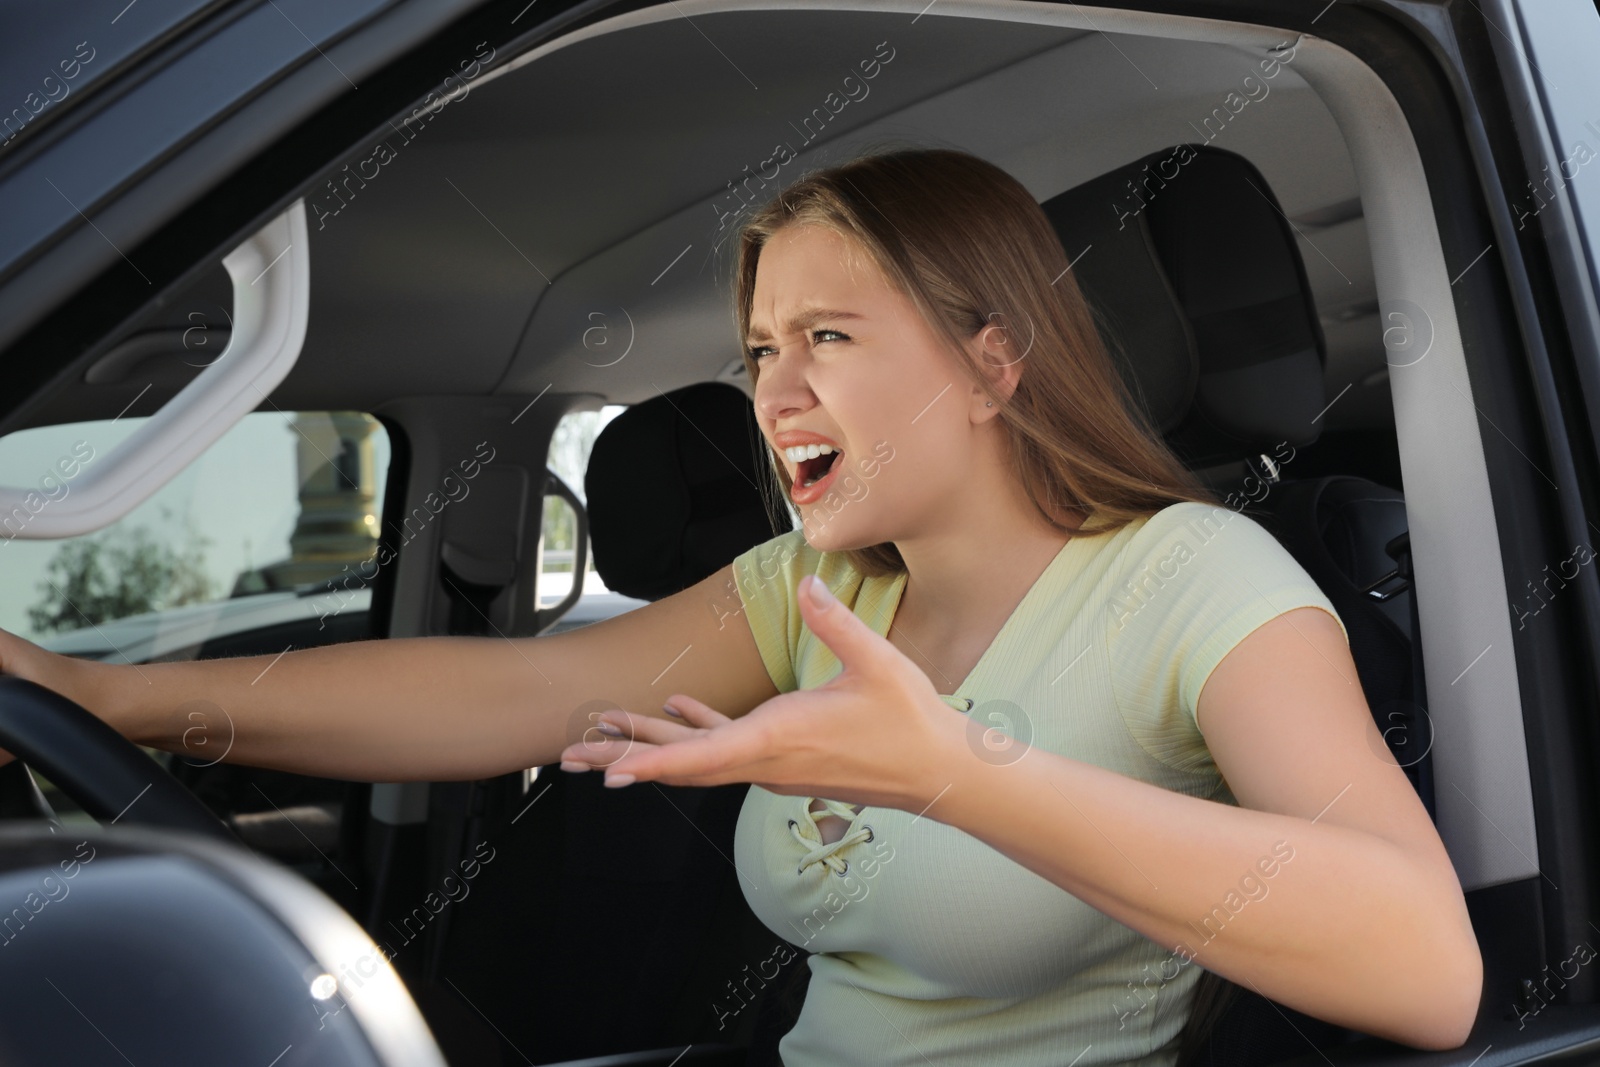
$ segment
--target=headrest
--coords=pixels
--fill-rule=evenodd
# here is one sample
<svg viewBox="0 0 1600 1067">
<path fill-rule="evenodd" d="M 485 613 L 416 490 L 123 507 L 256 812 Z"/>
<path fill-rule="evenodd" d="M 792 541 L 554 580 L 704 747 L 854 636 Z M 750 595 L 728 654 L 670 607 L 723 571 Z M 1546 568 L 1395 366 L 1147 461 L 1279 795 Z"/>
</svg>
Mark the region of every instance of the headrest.
<svg viewBox="0 0 1600 1067">
<path fill-rule="evenodd" d="M 1124 188 L 1126 168 L 1120 168 L 1044 202 L 1041 207 L 1054 226 L 1066 252 L 1072 273 L 1101 327 L 1113 360 L 1133 393 L 1142 400 L 1151 422 L 1164 433 L 1176 428 L 1188 414 L 1194 398 L 1200 362 L 1188 321 L 1160 262 L 1145 213 L 1112 211 L 1128 194 Z"/>
<path fill-rule="evenodd" d="M 1322 426 L 1313 420 L 1324 407 L 1325 344 L 1293 230 L 1258 170 L 1240 155 L 1209 146 L 1182 144 L 1145 156 L 1041 204 L 1062 239 L 1081 289 L 1111 330 L 1120 368 L 1175 452 L 1193 469 L 1256 455 L 1285 440 L 1297 446 L 1315 442 Z"/>
<path fill-rule="evenodd" d="M 764 447 L 751 400 L 736 386 L 719 382 L 702 382 L 635 404 L 611 420 L 595 439 L 584 481 L 594 565 L 607 587 L 626 596 L 654 601 L 695 584 L 751 547 L 787 531 L 793 523 L 777 530 L 769 519 L 759 491 L 758 460 Z"/>
</svg>

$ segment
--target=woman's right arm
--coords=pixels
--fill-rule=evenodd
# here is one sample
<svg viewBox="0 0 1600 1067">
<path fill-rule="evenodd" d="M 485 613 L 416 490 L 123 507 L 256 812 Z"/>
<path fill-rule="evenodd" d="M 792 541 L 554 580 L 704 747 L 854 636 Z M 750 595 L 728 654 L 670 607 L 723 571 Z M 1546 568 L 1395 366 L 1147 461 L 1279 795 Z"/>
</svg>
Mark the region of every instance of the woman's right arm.
<svg viewBox="0 0 1600 1067">
<path fill-rule="evenodd" d="M 525 638 L 443 636 L 360 641 L 259 656 L 133 665 L 113 665 L 61 656 L 0 630 L 0 671 L 31 679 L 78 702 L 136 743 L 210 762 L 224 749 L 223 762 L 357 781 L 469 780 L 555 763 L 565 747 L 581 739 L 606 707 L 665 718 L 661 705 L 673 693 L 682 691 L 735 718 L 777 695 L 742 610 L 729 565 L 681 592 L 607 620 L 555 635 Z"/>
</svg>

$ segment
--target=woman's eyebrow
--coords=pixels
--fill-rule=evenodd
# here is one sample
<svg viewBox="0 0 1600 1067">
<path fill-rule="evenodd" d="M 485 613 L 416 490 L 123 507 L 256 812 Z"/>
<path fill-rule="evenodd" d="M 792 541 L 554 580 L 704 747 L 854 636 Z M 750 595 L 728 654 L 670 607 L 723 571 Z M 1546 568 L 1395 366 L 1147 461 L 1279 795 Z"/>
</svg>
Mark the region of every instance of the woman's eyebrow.
<svg viewBox="0 0 1600 1067">
<path fill-rule="evenodd" d="M 866 317 L 857 313 L 841 310 L 817 307 L 807 307 L 799 310 L 791 317 L 787 325 L 787 332 L 791 333 L 799 331 L 825 320 L 858 320 Z M 752 324 L 747 341 L 752 342 L 771 339 L 764 327 Z"/>
</svg>

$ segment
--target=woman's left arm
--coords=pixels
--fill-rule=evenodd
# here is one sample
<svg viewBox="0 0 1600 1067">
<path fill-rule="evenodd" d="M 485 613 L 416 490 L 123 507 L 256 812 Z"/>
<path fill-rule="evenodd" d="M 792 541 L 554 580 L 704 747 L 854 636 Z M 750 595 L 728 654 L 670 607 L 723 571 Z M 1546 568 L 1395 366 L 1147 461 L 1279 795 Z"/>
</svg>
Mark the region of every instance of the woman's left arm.
<svg viewBox="0 0 1600 1067">
<path fill-rule="evenodd" d="M 1338 622 L 1325 611 L 1308 607 L 1288 611 L 1256 629 L 1219 662 L 1200 693 L 1195 714 L 1205 741 L 1240 807 L 1187 796 L 1089 764 L 1033 748 L 1004 766 L 985 760 L 964 744 L 949 744 L 943 766 L 949 784 L 926 814 L 965 831 L 1142 934 L 1242 986 L 1321 1019 L 1418 1048 L 1450 1050 L 1465 1043 L 1482 994 L 1482 960 L 1454 868 L 1422 803 L 1376 729 Z"/>
</svg>

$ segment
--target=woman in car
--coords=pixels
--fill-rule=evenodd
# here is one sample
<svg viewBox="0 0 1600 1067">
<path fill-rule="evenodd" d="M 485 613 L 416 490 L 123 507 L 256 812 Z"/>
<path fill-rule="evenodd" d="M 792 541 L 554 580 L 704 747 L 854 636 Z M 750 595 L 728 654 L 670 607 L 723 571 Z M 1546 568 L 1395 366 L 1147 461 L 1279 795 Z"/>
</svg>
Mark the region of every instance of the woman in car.
<svg viewBox="0 0 1600 1067">
<path fill-rule="evenodd" d="M 605 622 L 547 638 L 406 638 L 308 649 L 270 657 L 120 667 L 65 659 L 4 633 L 0 666 L 65 693 L 141 744 L 183 752 L 186 701 L 215 701 L 236 724 L 228 762 L 370 781 L 479 779 L 545 763 L 606 774 L 607 785 L 750 783 L 733 856 L 753 910 L 775 933 L 812 951 L 805 1007 L 780 1046 L 787 1067 L 851 1064 L 1172 1065 L 1203 968 L 1318 1018 L 1425 1049 L 1463 1044 L 1480 1003 L 1482 964 L 1457 877 L 1425 809 L 1376 730 L 1337 614 L 1319 587 L 1265 529 L 1205 488 L 1167 447 L 1120 380 L 1051 225 L 1029 191 L 999 168 L 961 151 L 911 150 L 868 156 L 803 178 L 740 227 L 734 312 L 770 462 L 802 522 L 684 591 Z M 609 702 L 598 728 L 584 711 Z"/>
</svg>

